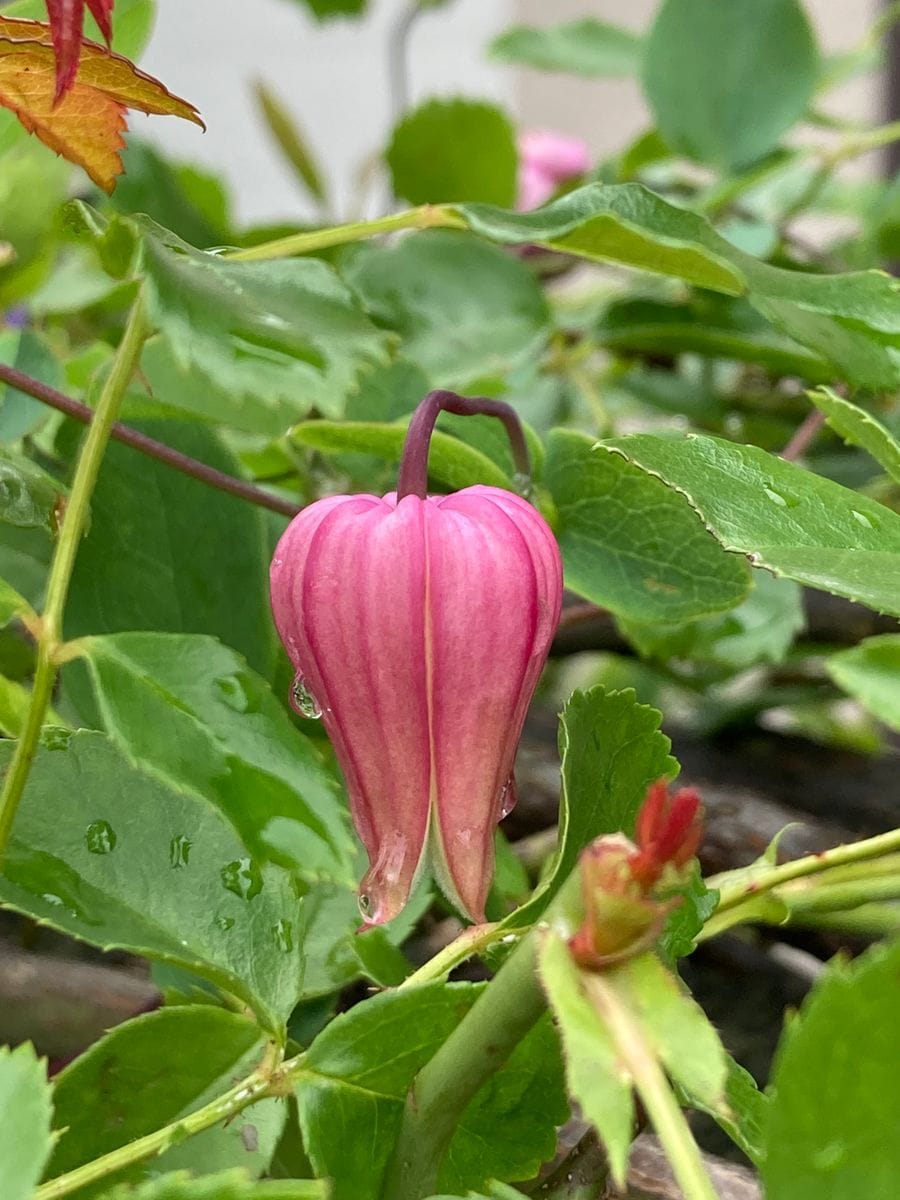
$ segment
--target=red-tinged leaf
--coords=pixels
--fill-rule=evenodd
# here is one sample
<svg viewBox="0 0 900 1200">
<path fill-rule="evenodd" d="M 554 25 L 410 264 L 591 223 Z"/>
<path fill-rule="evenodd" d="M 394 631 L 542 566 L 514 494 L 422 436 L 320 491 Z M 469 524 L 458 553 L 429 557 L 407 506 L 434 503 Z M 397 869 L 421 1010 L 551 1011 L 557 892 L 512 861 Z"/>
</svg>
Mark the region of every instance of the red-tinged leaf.
<svg viewBox="0 0 900 1200">
<path fill-rule="evenodd" d="M 12 110 L 26 128 L 63 157 L 82 166 L 98 186 L 110 192 L 122 168 L 119 153 L 124 146 L 125 110 L 130 107 L 146 113 L 177 115 L 204 127 L 194 106 L 170 93 L 159 81 L 141 71 L 128 60 L 91 41 L 84 42 L 74 82 L 60 101 L 56 102 L 54 49 L 50 28 L 42 23 L 0 18 L 0 105 Z"/>
</svg>

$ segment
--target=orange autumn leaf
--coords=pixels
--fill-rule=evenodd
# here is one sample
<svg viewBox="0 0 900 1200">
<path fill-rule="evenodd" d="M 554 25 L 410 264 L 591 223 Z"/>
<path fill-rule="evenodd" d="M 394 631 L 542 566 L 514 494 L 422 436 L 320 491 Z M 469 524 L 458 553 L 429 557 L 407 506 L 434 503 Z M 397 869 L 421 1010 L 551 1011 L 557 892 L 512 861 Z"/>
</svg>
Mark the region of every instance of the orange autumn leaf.
<svg viewBox="0 0 900 1200">
<path fill-rule="evenodd" d="M 195 106 L 171 94 L 160 81 L 139 70 L 128 60 L 97 43 L 84 41 L 75 81 L 60 101 L 56 102 L 56 64 L 51 31 L 45 23 L 0 18 L 0 105 L 14 112 L 24 127 L 60 155 L 83 167 L 92 180 L 109 193 L 123 168 L 119 153 L 125 146 L 123 134 L 127 127 L 126 109 L 131 108 L 150 114 L 177 115 L 204 127 Z"/>
</svg>

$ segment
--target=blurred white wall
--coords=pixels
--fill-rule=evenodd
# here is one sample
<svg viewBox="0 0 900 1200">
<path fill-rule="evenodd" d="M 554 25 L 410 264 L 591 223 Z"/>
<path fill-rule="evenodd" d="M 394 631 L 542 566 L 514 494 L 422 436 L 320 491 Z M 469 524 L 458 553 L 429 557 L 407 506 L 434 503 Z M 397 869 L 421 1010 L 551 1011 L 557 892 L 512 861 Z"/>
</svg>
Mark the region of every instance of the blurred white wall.
<svg viewBox="0 0 900 1200">
<path fill-rule="evenodd" d="M 345 216 L 353 201 L 353 181 L 363 161 L 383 147 L 392 123 L 386 54 L 391 30 L 407 6 L 404 0 L 370 0 L 371 13 L 363 21 L 337 20 L 319 25 L 296 0 L 158 0 L 158 18 L 142 66 L 198 106 L 208 126 L 206 134 L 173 118 L 142 119 L 132 113 L 131 127 L 178 157 L 195 160 L 226 176 L 232 188 L 240 221 L 260 222 L 311 215 L 312 211 L 261 124 L 251 92 L 252 81 L 263 77 L 294 111 L 329 178 L 339 215 Z M 414 104 L 429 95 L 471 95 L 511 105 L 515 73 L 486 63 L 484 46 L 512 21 L 513 0 L 457 0 L 445 10 L 421 15 L 411 37 L 411 97 Z"/>
<path fill-rule="evenodd" d="M 263 76 L 295 112 L 330 179 L 338 215 L 344 218 L 353 207 L 354 179 L 362 163 L 384 144 L 391 122 L 386 53 L 391 31 L 406 0 L 370 0 L 371 13 L 364 21 L 340 20 L 318 25 L 297 0 L 158 0 L 158 23 L 142 64 L 177 92 L 197 104 L 209 126 L 206 134 L 172 118 L 132 119 L 132 127 L 178 157 L 198 161 L 225 175 L 233 190 L 239 220 L 257 222 L 308 217 L 312 211 L 259 121 L 251 94 L 252 80 Z M 512 108 L 523 125 L 554 128 L 584 136 L 597 154 L 621 148 L 649 123 L 638 84 L 632 80 L 592 81 L 509 68 L 488 62 L 484 49 L 493 36 L 516 21 L 543 26 L 591 14 L 639 30 L 648 24 L 659 0 L 455 0 L 446 7 L 421 16 L 411 39 L 411 101 L 435 94 L 494 98 Z M 806 0 L 826 53 L 853 46 L 878 12 L 878 0 Z M 877 119 L 881 101 L 873 81 L 857 81 L 834 95 L 842 116 Z"/>
</svg>

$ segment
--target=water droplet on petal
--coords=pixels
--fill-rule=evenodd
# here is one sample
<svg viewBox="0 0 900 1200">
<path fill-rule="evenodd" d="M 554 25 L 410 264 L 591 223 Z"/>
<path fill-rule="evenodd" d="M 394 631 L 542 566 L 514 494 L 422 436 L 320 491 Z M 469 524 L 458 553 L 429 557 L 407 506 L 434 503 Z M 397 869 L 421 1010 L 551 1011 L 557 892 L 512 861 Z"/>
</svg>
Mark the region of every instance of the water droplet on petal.
<svg viewBox="0 0 900 1200">
<path fill-rule="evenodd" d="M 307 719 L 319 719 L 322 715 L 322 709 L 319 703 L 309 688 L 302 674 L 298 673 L 294 679 L 290 691 L 290 704 L 298 714 Z"/>
<path fill-rule="evenodd" d="M 372 913 L 372 899 L 368 893 L 360 892 L 358 896 L 358 906 L 360 913 L 364 919 L 368 920 Z"/>
<path fill-rule="evenodd" d="M 851 508 L 852 514 L 859 524 L 867 529 L 874 530 L 878 528 L 878 522 L 874 517 Z"/>
<path fill-rule="evenodd" d="M 109 853 L 115 848 L 117 841 L 117 836 L 109 823 L 103 819 L 92 823 L 87 828 L 85 834 L 85 840 L 88 851 L 94 854 L 102 855 Z"/>
<path fill-rule="evenodd" d="M 259 866 L 248 857 L 230 863 L 223 867 L 220 874 L 224 887 L 244 900 L 251 900 L 261 892 L 263 885 L 262 876 Z"/>
<path fill-rule="evenodd" d="M 188 865 L 190 852 L 192 845 L 191 841 L 184 835 L 174 835 L 170 842 L 169 854 L 170 864 L 172 868 L 180 868 Z"/>
<path fill-rule="evenodd" d="M 504 819 L 515 808 L 517 801 L 517 794 L 514 776 L 511 774 L 501 790 L 499 798 L 499 820 Z"/>
<path fill-rule="evenodd" d="M 293 949 L 293 939 L 292 922 L 281 918 L 274 927 L 275 940 L 278 947 L 283 953 L 290 953 Z"/>
</svg>

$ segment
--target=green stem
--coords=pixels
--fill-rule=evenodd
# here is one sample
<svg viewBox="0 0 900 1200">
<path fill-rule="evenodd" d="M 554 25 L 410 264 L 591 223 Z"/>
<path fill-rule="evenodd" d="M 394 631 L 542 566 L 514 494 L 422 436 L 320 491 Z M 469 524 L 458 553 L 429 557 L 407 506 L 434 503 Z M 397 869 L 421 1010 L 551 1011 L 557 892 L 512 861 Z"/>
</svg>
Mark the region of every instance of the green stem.
<svg viewBox="0 0 900 1200">
<path fill-rule="evenodd" d="M 0 795 L 0 860 L 1 864 L 17 809 L 26 784 L 57 675 L 57 654 L 60 649 L 64 608 L 75 560 L 85 527 L 92 495 L 104 453 L 124 394 L 136 368 L 147 331 L 142 298 L 140 293 L 132 309 L 110 373 L 102 390 L 94 417 L 88 429 L 78 462 L 49 574 L 45 607 L 38 628 L 36 668 L 28 714 Z"/>
<path fill-rule="evenodd" d="M 407 1099 L 394 1156 L 388 1169 L 383 1194 L 391 1200 L 422 1200 L 435 1192 L 439 1169 L 464 1110 L 483 1085 L 499 1070 L 545 1010 L 546 1002 L 537 977 L 535 936 L 531 933 L 525 937 L 458 1026 L 417 1077 Z"/>
<path fill-rule="evenodd" d="M 274 1072 L 271 1067 L 262 1066 L 215 1100 L 186 1116 L 45 1183 L 36 1190 L 33 1200 L 57 1200 L 165 1151 L 170 1145 L 200 1133 L 234 1116 L 246 1108 L 269 1095 L 280 1094 L 285 1082 L 301 1064 L 302 1055 L 281 1064 Z"/>
<path fill-rule="evenodd" d="M 701 1154 L 677 1100 L 640 1024 L 602 972 L 583 978 L 583 984 L 608 1028 L 622 1062 L 630 1074 L 664 1150 L 686 1200 L 718 1200 L 714 1187 L 704 1165 Z"/>
<path fill-rule="evenodd" d="M 787 888 L 780 894 L 790 909 L 791 917 L 802 918 L 805 913 L 847 911 L 872 902 L 894 901 L 900 899 L 900 875 L 887 876 L 876 876 L 870 879 L 826 884 L 823 878 L 820 886 L 797 888 Z"/>
<path fill-rule="evenodd" d="M 505 936 L 511 936 L 517 941 L 517 934 L 502 935 L 500 923 L 490 923 L 469 927 L 399 985 L 401 989 L 423 984 L 444 978 L 456 967 Z"/>
<path fill-rule="evenodd" d="M 466 222 L 448 205 L 424 205 L 419 207 L 375 219 L 298 233 L 270 242 L 229 252 L 222 256 L 233 261 L 257 261 L 290 257 L 334 246 L 366 239 L 377 235 L 408 229 L 422 229 L 438 227 L 466 228 Z"/>
<path fill-rule="evenodd" d="M 738 877 L 733 883 L 729 879 L 730 872 L 706 879 L 707 886 L 720 890 L 720 897 L 714 917 L 719 915 L 793 880 L 812 876 L 846 864 L 857 863 L 900 852 L 900 829 L 896 829 L 858 842 L 838 846 L 826 851 L 782 864 L 763 874 L 742 878 L 743 870 L 732 873 Z"/>
</svg>

